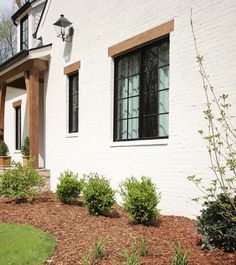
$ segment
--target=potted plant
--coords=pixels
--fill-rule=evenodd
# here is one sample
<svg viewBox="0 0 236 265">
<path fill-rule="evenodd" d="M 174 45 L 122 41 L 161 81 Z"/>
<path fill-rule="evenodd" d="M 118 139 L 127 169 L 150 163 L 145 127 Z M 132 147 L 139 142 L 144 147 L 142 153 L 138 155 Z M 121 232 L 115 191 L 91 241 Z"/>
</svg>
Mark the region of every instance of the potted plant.
<svg viewBox="0 0 236 265">
<path fill-rule="evenodd" d="M 9 156 L 8 155 L 9 150 L 7 145 L 4 141 L 0 141 L 0 167 L 3 168 L 10 167 L 11 165 L 11 157 Z"/>
<path fill-rule="evenodd" d="M 21 149 L 21 151 L 23 159 L 23 165 L 28 165 L 29 163 L 30 156 L 29 155 L 29 143 L 30 145 L 29 141 L 29 137 L 27 136 L 24 141 L 24 143 Z"/>
</svg>

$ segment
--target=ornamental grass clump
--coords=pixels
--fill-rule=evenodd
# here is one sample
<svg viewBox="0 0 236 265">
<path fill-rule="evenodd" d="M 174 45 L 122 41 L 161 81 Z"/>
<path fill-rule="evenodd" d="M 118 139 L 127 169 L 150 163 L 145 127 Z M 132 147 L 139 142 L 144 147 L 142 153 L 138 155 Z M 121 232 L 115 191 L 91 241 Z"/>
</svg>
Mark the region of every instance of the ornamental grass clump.
<svg viewBox="0 0 236 265">
<path fill-rule="evenodd" d="M 100 176 L 96 173 L 90 173 L 89 175 L 85 177 L 84 182 L 83 192 L 85 203 L 85 205 L 91 215 L 107 215 L 110 211 L 115 202 L 115 191 L 111 188 L 110 183 L 110 181 L 106 178 L 102 176 Z"/>
<path fill-rule="evenodd" d="M 44 182 L 43 178 L 39 175 L 37 171 L 30 166 L 25 166 L 18 162 L 13 162 L 14 168 L 4 171 L 2 175 L 0 175 L 0 195 L 14 199 L 18 202 L 31 202 L 35 196 L 41 192 L 41 188 L 44 186 Z"/>
<path fill-rule="evenodd" d="M 71 171 L 66 171 L 60 174 L 60 176 L 59 180 L 60 180 L 59 184 L 57 186 L 56 195 L 60 202 L 64 203 L 65 204 L 71 204 L 75 202 L 76 202 L 78 196 L 79 196 L 82 189 L 82 182 L 77 179 L 77 175 Z"/>
<path fill-rule="evenodd" d="M 175 245 L 174 243 L 172 246 L 173 250 L 175 254 L 175 255 L 172 261 L 172 265 L 187 265 L 188 263 L 188 251 L 184 250 L 183 252 L 181 249 L 179 241 L 178 244 Z"/>
<path fill-rule="evenodd" d="M 152 221 L 155 221 L 160 211 L 157 207 L 160 201 L 160 194 L 157 194 L 156 187 L 149 177 L 142 176 L 140 181 L 133 177 L 125 180 L 121 185 L 121 195 L 123 199 L 124 203 L 124 207 L 133 220 L 134 223 L 147 224 Z"/>
</svg>

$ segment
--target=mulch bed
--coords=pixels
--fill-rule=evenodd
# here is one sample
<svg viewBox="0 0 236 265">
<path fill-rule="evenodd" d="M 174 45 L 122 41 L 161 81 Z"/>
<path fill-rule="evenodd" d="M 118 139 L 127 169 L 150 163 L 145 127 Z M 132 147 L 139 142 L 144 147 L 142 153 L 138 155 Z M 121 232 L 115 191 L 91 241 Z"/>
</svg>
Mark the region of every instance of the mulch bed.
<svg viewBox="0 0 236 265">
<path fill-rule="evenodd" d="M 94 264 L 102 264 L 106 265 L 115 264 L 123 264 L 124 260 L 122 252 L 125 248 L 130 250 L 136 238 L 143 237 L 147 242 L 150 255 L 142 258 L 142 264 L 158 265 L 167 264 L 171 264 L 173 257 L 173 251 L 170 246 L 170 242 L 176 243 L 180 241 L 181 247 L 188 250 L 189 254 L 189 265 L 205 265 L 209 264 L 222 265 L 236 265 L 236 253 L 225 253 L 220 250 L 207 251 L 200 248 L 199 244 L 200 236 L 196 234 L 196 225 L 195 221 L 184 217 L 176 216 L 160 216 L 159 221 L 151 226 L 133 225 L 127 215 L 120 206 L 115 206 L 109 217 L 102 217 L 90 216 L 80 201 L 75 205 L 61 205 L 55 198 L 54 194 L 47 192 L 42 195 L 31 204 L 17 204 L 6 199 L 0 198 L 0 222 L 31 224 L 53 235 L 57 241 L 57 246 L 52 258 L 46 264 L 68 265 L 83 264 L 83 257 L 92 249 L 97 241 L 103 239 L 106 243 L 106 255 L 104 259 L 98 261 Z"/>
</svg>

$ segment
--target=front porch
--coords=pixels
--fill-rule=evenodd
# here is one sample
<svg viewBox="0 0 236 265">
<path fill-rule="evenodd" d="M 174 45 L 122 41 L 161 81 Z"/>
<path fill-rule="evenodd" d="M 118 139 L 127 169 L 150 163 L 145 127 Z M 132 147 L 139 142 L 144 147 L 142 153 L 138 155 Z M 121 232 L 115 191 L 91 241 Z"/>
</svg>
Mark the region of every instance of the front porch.
<svg viewBox="0 0 236 265">
<path fill-rule="evenodd" d="M 45 164 L 45 156 L 43 155 L 44 137 L 44 100 L 45 78 L 48 68 L 48 64 L 50 57 L 50 53 L 51 45 L 50 45 L 26 51 L 22 51 L 1 65 L 0 66 L 0 139 L 6 141 L 7 138 L 14 142 L 14 139 L 5 133 L 9 133 L 13 136 L 14 134 L 14 128 L 12 133 L 6 129 L 6 121 L 8 126 L 11 121 L 7 122 L 6 107 L 7 95 L 11 94 L 11 90 L 23 91 L 26 95 L 25 120 L 26 126 L 20 125 L 22 131 L 22 127 L 24 131 L 24 136 L 29 136 L 30 142 L 30 156 L 34 158 L 33 168 L 44 168 Z M 19 100 L 13 103 L 13 108 L 14 106 Z M 14 98 L 14 93 L 12 93 L 12 97 Z M 22 142 L 25 139 L 21 139 Z"/>
</svg>

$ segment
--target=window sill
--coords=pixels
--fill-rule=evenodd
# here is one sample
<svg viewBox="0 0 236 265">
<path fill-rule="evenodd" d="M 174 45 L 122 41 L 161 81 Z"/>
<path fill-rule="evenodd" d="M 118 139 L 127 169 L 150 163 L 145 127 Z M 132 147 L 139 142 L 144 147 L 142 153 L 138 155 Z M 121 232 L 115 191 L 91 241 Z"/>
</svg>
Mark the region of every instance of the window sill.
<svg viewBox="0 0 236 265">
<path fill-rule="evenodd" d="M 14 154 L 21 154 L 21 150 L 16 150 L 15 149 Z"/>
<path fill-rule="evenodd" d="M 112 142 L 112 144 L 110 146 L 111 148 L 116 147 L 124 147 L 147 146 L 164 146 L 168 145 L 168 139 L 155 139 L 153 140 L 146 140 L 128 141 Z"/>
<path fill-rule="evenodd" d="M 77 138 L 79 136 L 78 133 L 70 133 L 66 134 L 65 138 Z"/>
</svg>

